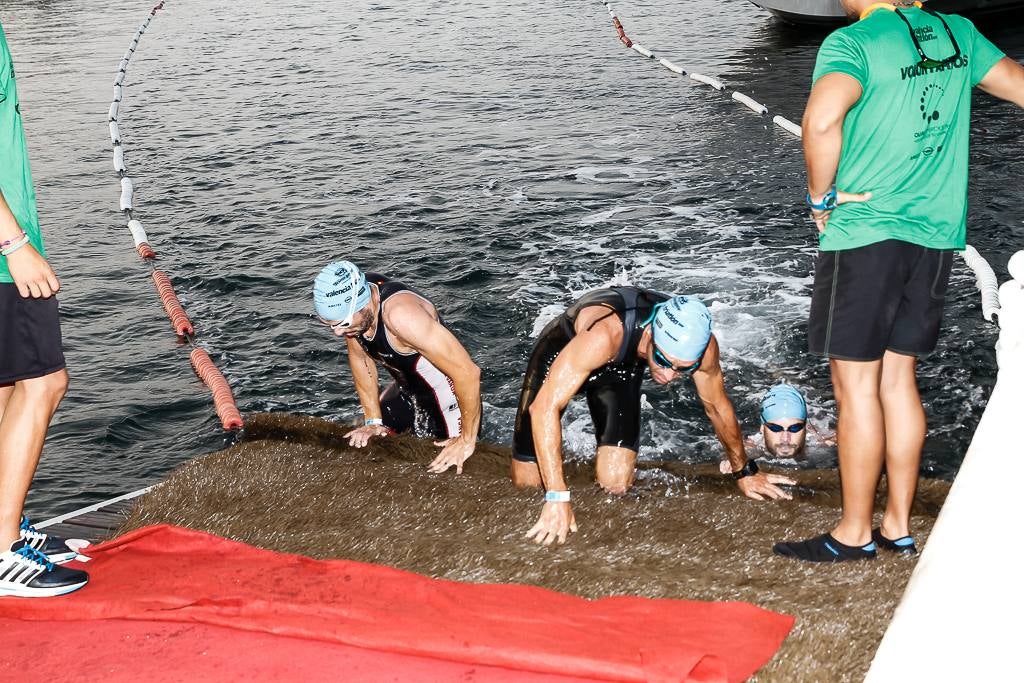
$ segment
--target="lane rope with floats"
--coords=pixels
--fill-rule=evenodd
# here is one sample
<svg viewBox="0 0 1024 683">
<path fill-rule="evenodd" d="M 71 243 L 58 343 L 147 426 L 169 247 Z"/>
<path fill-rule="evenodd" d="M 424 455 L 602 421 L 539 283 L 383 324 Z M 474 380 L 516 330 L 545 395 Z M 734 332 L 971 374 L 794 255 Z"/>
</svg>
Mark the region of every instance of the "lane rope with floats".
<svg viewBox="0 0 1024 683">
<path fill-rule="evenodd" d="M 607 10 L 620 41 L 626 48 L 630 49 L 648 59 L 656 62 L 671 72 L 679 76 L 686 76 L 692 81 L 706 85 L 721 93 L 727 93 L 732 100 L 763 117 L 771 114 L 768 107 L 751 97 L 736 90 L 730 91 L 724 83 L 719 79 L 689 70 L 679 66 L 667 59 L 660 57 L 648 48 L 632 40 L 626 33 L 622 23 L 609 2 L 600 0 Z M 779 114 L 772 115 L 772 123 L 794 136 L 798 138 L 802 137 L 802 127 Z"/>
<path fill-rule="evenodd" d="M 108 115 L 109 130 L 113 152 L 113 167 L 120 179 L 121 190 L 118 207 L 124 215 L 138 255 L 149 266 L 157 293 L 176 335 L 191 346 L 190 361 L 195 372 L 211 392 L 216 412 L 224 429 L 228 431 L 238 431 L 244 427 L 244 421 L 238 409 L 229 383 L 213 361 L 208 352 L 197 345 L 195 329 L 177 295 L 169 276 L 155 266 L 156 253 L 140 220 L 135 217 L 134 188 L 124 158 L 124 149 L 119 129 L 119 110 L 123 97 L 123 89 L 129 63 L 151 21 L 164 6 L 163 0 L 151 9 L 149 15 L 139 27 L 118 66 L 118 71 L 114 81 L 114 92 Z"/>
<path fill-rule="evenodd" d="M 721 93 L 728 92 L 731 99 L 763 117 L 769 116 L 771 112 L 767 106 L 738 91 L 729 91 L 725 84 L 719 79 L 685 69 L 665 58 L 659 57 L 650 49 L 634 41 L 626 34 L 623 24 L 611 5 L 607 0 L 600 0 L 607 10 L 620 42 L 627 48 L 648 59 L 658 63 L 669 71 L 679 76 L 686 76 L 691 80 L 708 86 Z M 991 323 L 999 311 L 998 281 L 990 265 L 972 246 L 967 245 L 965 251 L 959 252 L 965 263 L 975 275 L 977 288 L 981 294 L 983 318 Z M 772 116 L 772 123 L 794 136 L 802 139 L 802 127 L 781 115 L 777 114 Z"/>
</svg>

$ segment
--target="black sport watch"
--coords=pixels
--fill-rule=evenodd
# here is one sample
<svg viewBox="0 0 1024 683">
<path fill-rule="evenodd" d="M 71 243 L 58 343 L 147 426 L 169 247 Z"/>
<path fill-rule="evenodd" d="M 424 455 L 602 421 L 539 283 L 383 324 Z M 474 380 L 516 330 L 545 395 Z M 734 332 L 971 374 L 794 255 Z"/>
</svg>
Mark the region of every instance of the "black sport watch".
<svg viewBox="0 0 1024 683">
<path fill-rule="evenodd" d="M 759 470 L 755 459 L 750 458 L 741 470 L 732 473 L 732 477 L 737 481 L 748 476 L 758 474 Z"/>
</svg>

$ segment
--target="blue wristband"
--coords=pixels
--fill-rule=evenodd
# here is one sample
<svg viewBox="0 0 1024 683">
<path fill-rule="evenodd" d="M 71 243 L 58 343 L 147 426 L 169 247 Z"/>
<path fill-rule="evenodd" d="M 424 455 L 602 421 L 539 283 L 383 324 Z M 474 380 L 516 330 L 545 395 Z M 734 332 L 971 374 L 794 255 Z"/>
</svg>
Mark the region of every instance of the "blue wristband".
<svg viewBox="0 0 1024 683">
<path fill-rule="evenodd" d="M 809 192 L 806 195 L 805 200 L 807 204 L 811 209 L 819 211 L 831 211 L 835 209 L 837 205 L 837 192 L 834 186 L 824 196 L 821 203 L 819 204 L 814 203 Z"/>
<path fill-rule="evenodd" d="M 364 421 L 364 425 L 369 426 L 383 426 L 383 422 L 382 418 L 365 418 Z"/>
<path fill-rule="evenodd" d="M 545 494 L 545 502 L 570 502 L 570 493 L 567 489 L 566 491 L 547 491 Z"/>
</svg>

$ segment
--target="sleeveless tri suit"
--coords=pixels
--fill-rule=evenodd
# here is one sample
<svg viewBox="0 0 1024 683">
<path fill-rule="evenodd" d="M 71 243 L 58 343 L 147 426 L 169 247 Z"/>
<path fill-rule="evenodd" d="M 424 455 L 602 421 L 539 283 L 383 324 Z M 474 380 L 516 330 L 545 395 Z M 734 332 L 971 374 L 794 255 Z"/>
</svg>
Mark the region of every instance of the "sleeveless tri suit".
<svg viewBox="0 0 1024 683">
<path fill-rule="evenodd" d="M 615 359 L 591 373 L 579 392 L 586 396 L 598 444 L 638 450 L 640 443 L 640 414 L 641 388 L 647 361 L 637 355 L 637 348 L 644 329 L 644 324 L 651 316 L 656 305 L 669 299 L 669 295 L 635 287 L 614 287 L 589 291 L 543 329 L 535 345 L 528 364 L 517 411 L 513 441 L 513 458 L 526 462 L 537 462 L 529 409 L 541 388 L 556 357 L 576 335 L 575 323 L 583 308 L 598 306 L 609 309 L 608 315 L 616 315 L 622 321 L 625 333 Z"/>
<path fill-rule="evenodd" d="M 386 301 L 396 294 L 407 292 L 429 302 L 425 297 L 406 285 L 374 273 L 365 273 L 368 284 L 377 290 L 379 297 L 376 329 L 372 337 L 358 335 L 356 340 L 367 354 L 386 368 L 395 381 L 381 393 L 380 400 L 384 425 L 395 432 L 412 431 L 419 436 L 431 436 L 442 439 L 458 436 L 461 432 L 461 415 L 452 380 L 418 352 L 402 353 L 394 348 L 383 320 L 383 308 Z"/>
</svg>

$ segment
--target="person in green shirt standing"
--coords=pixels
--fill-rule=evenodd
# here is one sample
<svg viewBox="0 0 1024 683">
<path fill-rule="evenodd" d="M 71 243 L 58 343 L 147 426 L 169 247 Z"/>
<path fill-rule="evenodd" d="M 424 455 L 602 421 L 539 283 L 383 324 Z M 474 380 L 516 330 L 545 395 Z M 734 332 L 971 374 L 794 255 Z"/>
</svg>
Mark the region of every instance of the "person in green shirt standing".
<svg viewBox="0 0 1024 683">
<path fill-rule="evenodd" d="M 812 88 L 803 121 L 803 142 L 808 174 L 808 203 L 820 237 L 808 332 L 810 351 L 829 359 L 838 412 L 838 443 L 843 505 L 840 523 L 829 533 L 800 541 L 775 544 L 774 553 L 806 561 L 827 562 L 874 558 L 877 547 L 906 554 L 917 552 L 908 525 L 926 431 L 925 416 L 916 383 L 916 361 L 936 348 L 953 251 L 965 248 L 970 106 L 973 86 L 1024 108 L 1024 67 L 1008 58 L 962 17 L 935 13 L 918 4 L 873 3 L 869 0 L 840 0 L 853 23 L 828 35 L 817 56 Z M 871 529 L 875 494 L 884 462 L 888 476 L 888 502 L 879 528 Z"/>
<path fill-rule="evenodd" d="M 0 213 L 0 596 L 42 597 L 60 595 L 83 587 L 89 579 L 87 573 L 55 565 L 77 555 L 63 540 L 37 531 L 23 515 L 23 506 L 39 459 L 49 423 L 66 391 L 68 380 L 62 348 L 58 308 L 55 296 L 61 285 L 45 257 L 15 82 L 15 72 L 2 26 L 0 26 Z"/>
</svg>

